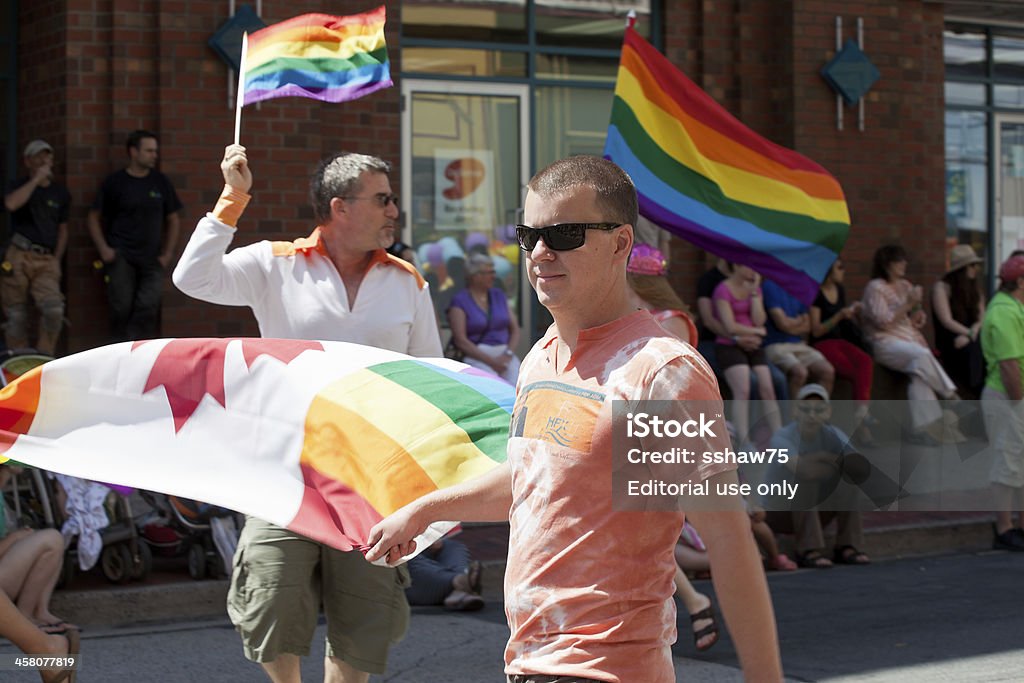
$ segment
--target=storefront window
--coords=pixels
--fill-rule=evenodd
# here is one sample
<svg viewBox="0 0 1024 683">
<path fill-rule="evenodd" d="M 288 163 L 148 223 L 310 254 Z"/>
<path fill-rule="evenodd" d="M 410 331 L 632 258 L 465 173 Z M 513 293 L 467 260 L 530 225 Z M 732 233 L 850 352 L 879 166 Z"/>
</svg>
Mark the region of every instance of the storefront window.
<svg viewBox="0 0 1024 683">
<path fill-rule="evenodd" d="M 402 38 L 415 38 L 443 40 L 447 42 L 456 41 L 511 43 L 527 43 L 526 0 L 474 0 L 470 2 L 463 0 L 449 0 L 442 2 L 426 0 L 403 0 L 401 7 Z"/>
<path fill-rule="evenodd" d="M 985 46 L 985 33 L 963 29 L 950 29 L 944 31 L 944 59 L 947 79 L 958 78 L 981 78 L 987 76 Z"/>
<path fill-rule="evenodd" d="M 607 83 L 612 88 L 616 80 L 619 62 L 618 57 L 600 58 L 545 54 L 538 54 L 536 60 L 537 78 Z"/>
<path fill-rule="evenodd" d="M 412 74 L 441 74 L 474 77 L 498 77 L 521 78 L 527 76 L 527 54 L 519 52 L 452 48 L 408 47 L 402 50 L 402 67 L 404 72 Z"/>
<path fill-rule="evenodd" d="M 945 98 L 947 106 L 953 105 L 982 106 L 986 105 L 985 96 L 985 85 L 978 83 L 968 83 L 948 81 L 945 84 Z"/>
<path fill-rule="evenodd" d="M 999 80 L 1012 80 L 1024 83 L 1024 37 L 1020 36 L 994 35 L 993 40 L 993 59 L 994 77 Z"/>
<path fill-rule="evenodd" d="M 591 0 L 536 0 L 536 13 L 537 42 L 542 45 L 564 47 L 606 49 L 618 50 L 621 43 L 623 30 L 628 12 L 634 9 L 638 18 L 636 26 L 637 31 L 646 38 L 650 35 L 650 1 L 638 0 L 633 2 L 618 0 L 611 1 Z"/>
<path fill-rule="evenodd" d="M 946 143 L 946 207 L 947 235 L 958 241 L 984 247 L 984 235 L 987 231 L 988 209 L 988 160 L 986 141 L 987 126 L 985 113 L 979 112 L 967 112 L 947 111 L 945 119 Z"/>
<path fill-rule="evenodd" d="M 536 119 L 536 166 L 541 168 L 558 159 L 571 155 L 583 154 L 602 155 L 609 122 L 613 97 L 612 91 L 566 87 L 537 87 L 534 92 Z"/>
</svg>

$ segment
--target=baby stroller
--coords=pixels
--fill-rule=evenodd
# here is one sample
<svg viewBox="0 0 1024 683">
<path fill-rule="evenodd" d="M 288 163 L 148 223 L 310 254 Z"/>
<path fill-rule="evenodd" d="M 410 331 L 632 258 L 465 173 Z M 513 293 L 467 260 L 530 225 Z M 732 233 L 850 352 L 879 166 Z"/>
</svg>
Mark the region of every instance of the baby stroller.
<svg viewBox="0 0 1024 683">
<path fill-rule="evenodd" d="M 201 580 L 207 577 L 217 579 L 228 575 L 238 536 L 237 513 L 223 508 L 175 496 L 140 490 L 141 496 L 155 511 L 142 525 L 141 536 L 155 553 L 166 556 L 187 556 L 188 573 L 194 580 Z"/>
<path fill-rule="evenodd" d="M 132 579 L 143 580 L 149 573 L 152 563 L 150 549 L 140 541 L 136 530 L 128 497 L 110 492 L 105 498 L 104 506 L 109 524 L 99 530 L 101 546 L 98 563 L 105 578 L 114 583 L 124 583 Z M 23 503 L 28 517 L 34 525 L 59 528 L 65 516 L 58 499 L 63 497 L 63 491 L 52 477 L 39 470 L 32 468 L 15 481 L 15 514 L 21 519 Z M 17 349 L 0 352 L 0 382 L 5 386 L 27 372 L 53 359 L 32 349 Z M 64 588 L 72 581 L 80 555 L 77 536 L 66 548 L 60 583 Z"/>
</svg>

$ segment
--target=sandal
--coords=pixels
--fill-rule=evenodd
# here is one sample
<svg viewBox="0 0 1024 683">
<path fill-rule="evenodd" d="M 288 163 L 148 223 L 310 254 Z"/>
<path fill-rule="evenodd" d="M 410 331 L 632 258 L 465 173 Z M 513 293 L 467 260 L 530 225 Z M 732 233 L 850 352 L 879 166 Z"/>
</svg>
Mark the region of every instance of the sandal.
<svg viewBox="0 0 1024 683">
<path fill-rule="evenodd" d="M 482 592 L 482 577 L 483 569 L 482 564 L 478 561 L 475 560 L 470 562 L 467 571 L 467 577 L 469 584 L 472 593 L 479 594 Z"/>
<path fill-rule="evenodd" d="M 66 668 L 61 670 L 41 669 L 39 671 L 43 683 L 74 683 L 77 675 L 77 668 Z M 62 635 L 68 640 L 68 651 L 67 655 L 78 656 L 80 648 L 80 636 L 78 630 L 73 628 L 68 628 Z"/>
<path fill-rule="evenodd" d="M 799 566 L 794 562 L 785 554 L 779 554 L 774 560 L 772 564 L 772 568 L 778 571 L 795 571 Z"/>
<path fill-rule="evenodd" d="M 451 611 L 476 611 L 482 609 L 485 603 L 482 597 L 478 595 L 459 590 L 454 590 L 445 598 L 443 603 L 444 609 Z"/>
<path fill-rule="evenodd" d="M 869 556 L 851 545 L 845 545 L 834 550 L 834 562 L 847 565 L 866 565 L 871 563 Z"/>
<path fill-rule="evenodd" d="M 695 648 L 699 651 L 705 651 L 709 649 L 717 643 L 719 638 L 719 633 L 713 607 L 710 603 L 706 608 L 696 613 L 690 615 L 691 624 L 695 625 L 698 621 L 707 620 L 712 623 L 698 630 L 694 628 L 693 635 Z M 699 644 L 701 640 L 710 636 L 712 636 L 711 640 L 702 646 Z"/>
<path fill-rule="evenodd" d="M 825 569 L 833 567 L 833 562 L 827 558 L 823 556 L 819 550 L 809 550 L 799 555 L 797 561 L 800 567 L 818 569 Z"/>
</svg>

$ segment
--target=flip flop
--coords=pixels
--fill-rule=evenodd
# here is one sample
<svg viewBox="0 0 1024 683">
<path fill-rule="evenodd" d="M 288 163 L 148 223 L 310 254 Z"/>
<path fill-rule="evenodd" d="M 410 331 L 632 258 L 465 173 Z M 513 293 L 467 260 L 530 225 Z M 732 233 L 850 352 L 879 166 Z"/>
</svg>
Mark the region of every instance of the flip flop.
<svg viewBox="0 0 1024 683">
<path fill-rule="evenodd" d="M 481 594 L 482 584 L 482 575 L 483 569 L 482 564 L 478 561 L 475 560 L 471 562 L 470 561 L 467 572 L 467 577 L 471 591 L 477 594 Z"/>
<path fill-rule="evenodd" d="M 476 611 L 482 609 L 485 603 L 482 597 L 474 594 L 456 590 L 451 593 L 444 601 L 444 609 L 451 611 Z"/>
<path fill-rule="evenodd" d="M 699 651 L 705 651 L 709 649 L 717 643 L 719 638 L 719 633 L 713 607 L 710 603 L 709 606 L 698 612 L 690 615 L 691 624 L 696 624 L 696 622 L 703 620 L 710 620 L 710 624 L 698 630 L 693 630 L 693 635 L 695 648 Z M 709 636 L 714 636 L 709 642 L 702 646 L 699 645 L 700 640 Z"/>
<path fill-rule="evenodd" d="M 82 629 L 78 626 L 64 621 L 56 621 L 58 622 L 46 623 L 38 625 L 39 629 L 48 634 L 55 635 L 63 634 L 70 629 L 74 629 L 81 633 Z"/>
<path fill-rule="evenodd" d="M 800 567 L 806 568 L 823 569 L 833 568 L 833 562 L 827 558 L 823 556 L 821 552 L 817 550 L 810 550 L 800 555 L 797 560 Z"/>
<path fill-rule="evenodd" d="M 73 668 L 67 668 L 56 671 L 39 670 L 43 683 L 74 683 L 77 676 L 77 669 Z M 68 640 L 68 655 L 78 655 L 80 650 L 80 635 L 78 630 L 73 628 L 68 628 L 63 635 Z M 46 673 L 51 673 L 53 677 L 48 677 Z"/>
</svg>

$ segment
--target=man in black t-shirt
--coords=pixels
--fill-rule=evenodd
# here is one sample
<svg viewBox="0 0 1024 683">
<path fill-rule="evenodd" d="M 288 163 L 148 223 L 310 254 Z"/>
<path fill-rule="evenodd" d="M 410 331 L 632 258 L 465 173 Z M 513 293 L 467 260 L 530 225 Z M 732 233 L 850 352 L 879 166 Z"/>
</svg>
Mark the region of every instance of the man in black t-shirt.
<svg viewBox="0 0 1024 683">
<path fill-rule="evenodd" d="M 158 336 L 158 320 L 165 272 L 173 259 L 179 232 L 179 212 L 182 205 L 169 179 L 157 170 L 158 142 L 156 135 L 144 130 L 135 130 L 127 139 L 128 167 L 105 178 L 89 214 L 89 231 L 105 267 L 112 341 L 146 339 Z"/>
<path fill-rule="evenodd" d="M 23 155 L 28 175 L 10 184 L 4 198 L 5 208 L 11 212 L 11 238 L 0 267 L 0 296 L 6 318 L 5 337 L 8 349 L 28 348 L 28 297 L 30 293 L 40 315 L 39 330 L 35 348 L 42 353 L 53 356 L 64 318 L 64 297 L 60 288 L 61 262 L 68 240 L 68 220 L 71 197 L 67 189 L 53 180 L 53 147 L 46 142 L 38 139 L 27 144 Z"/>
</svg>

